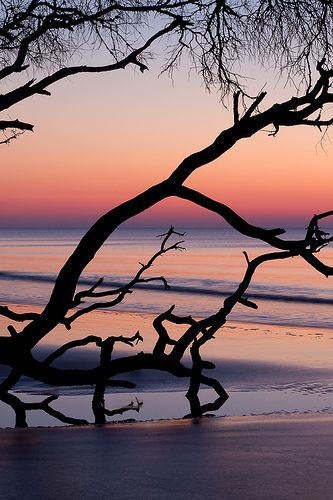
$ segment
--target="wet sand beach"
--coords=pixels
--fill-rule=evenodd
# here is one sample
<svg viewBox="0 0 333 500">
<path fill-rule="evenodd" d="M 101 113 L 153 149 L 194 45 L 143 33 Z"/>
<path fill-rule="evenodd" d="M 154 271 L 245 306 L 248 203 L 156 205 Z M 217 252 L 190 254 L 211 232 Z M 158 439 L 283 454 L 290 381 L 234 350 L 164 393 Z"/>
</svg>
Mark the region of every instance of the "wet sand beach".
<svg viewBox="0 0 333 500">
<path fill-rule="evenodd" d="M 216 368 L 206 373 L 220 380 L 230 396 L 227 402 L 218 410 L 214 412 L 216 416 L 244 416 L 281 413 L 328 412 L 333 414 L 333 370 L 332 361 L 333 343 L 331 331 L 270 325 L 235 323 L 229 322 L 204 351 L 204 358 L 215 363 Z M 126 374 L 126 378 L 137 385 L 132 391 L 111 392 L 106 395 L 106 407 L 111 410 L 125 406 L 137 399 L 143 403 L 138 414 L 135 410 L 113 416 L 112 420 L 124 419 L 151 420 L 181 418 L 190 411 L 186 397 L 187 380 L 170 376 L 162 372 L 145 370 Z M 46 387 L 42 384 L 23 377 L 17 385 L 17 395 L 27 402 L 39 402 L 50 394 L 60 395 L 58 399 L 50 405 L 68 416 L 94 422 L 94 417 L 91 409 L 92 387 Z M 149 352 L 157 335 L 150 331 L 152 316 L 120 313 L 111 316 L 119 332 L 123 331 L 128 323 L 132 326 L 141 322 L 145 342 L 137 346 L 123 351 L 117 350 L 116 355 L 130 355 L 142 350 Z M 61 368 L 92 367 L 98 364 L 98 350 L 91 348 L 81 348 L 69 353 L 55 364 Z M 107 336 L 106 318 L 110 316 L 102 312 L 89 317 L 90 321 L 82 325 L 82 336 L 98 331 Z M 27 413 L 28 425 L 32 427 L 63 425 L 57 419 L 35 410 Z M 0 401 L 0 427 L 13 427 L 15 423 L 13 410 Z M 213 391 L 203 387 L 199 394 L 203 403 L 213 401 L 216 397 Z M 57 347 L 46 343 L 34 353 L 41 359 Z M 58 338 L 59 344 L 69 340 L 68 332 Z M 71 331 L 70 340 L 75 337 Z"/>
<path fill-rule="evenodd" d="M 51 500 L 58 498 L 91 500 L 116 498 L 121 500 L 140 499 L 180 499 L 271 500 L 307 500 L 332 498 L 333 482 L 333 415 L 317 414 L 246 417 L 206 418 L 199 420 L 178 420 L 113 424 L 97 427 L 5 429 L 0 430 L 0 498 L 12 500 L 21 498 Z"/>
<path fill-rule="evenodd" d="M 129 423 L 110 423 L 102 427 L 35 427 L 62 425 L 54 419 L 45 420 L 45 415 L 32 411 L 28 417 L 29 429 L 0 429 L 0 500 L 110 500 L 192 500 L 211 499 L 234 500 L 328 500 L 333 497 L 333 406 L 332 332 L 327 329 L 229 322 L 205 352 L 205 358 L 216 362 L 215 376 L 222 381 L 230 395 L 228 402 L 216 413 L 220 416 L 198 420 L 156 420 L 160 418 L 180 417 L 189 411 L 179 379 L 165 379 L 164 375 L 147 373 L 135 375 L 137 389 L 130 394 L 123 393 L 106 395 L 109 408 L 128 403 L 137 396 L 144 403 L 139 413 L 131 412 L 124 414 L 124 418 L 146 420 Z M 51 405 L 71 416 L 92 421 L 91 398 L 83 389 L 49 388 L 62 397 Z M 152 315 L 148 314 L 116 313 L 111 316 L 116 330 L 129 335 L 138 324 L 144 335 L 144 343 L 135 349 L 149 350 L 156 336 L 151 330 Z M 97 331 L 104 337 L 110 334 L 107 312 L 99 312 L 80 325 L 77 334 L 83 336 Z M 59 362 L 59 366 L 88 366 L 95 362 L 89 349 L 84 349 Z M 28 401 L 41 400 L 46 395 L 36 383 L 24 381 L 19 390 L 28 391 L 22 396 Z M 13 411 L 3 404 L 0 409 L 1 427 L 14 426 Z M 45 342 L 36 354 L 42 357 L 56 347 Z M 57 338 L 59 344 L 69 340 L 68 332 L 60 331 Z M 212 396 L 206 389 L 202 396 L 210 401 Z M 70 339 L 74 338 L 75 332 L 71 332 Z"/>
</svg>

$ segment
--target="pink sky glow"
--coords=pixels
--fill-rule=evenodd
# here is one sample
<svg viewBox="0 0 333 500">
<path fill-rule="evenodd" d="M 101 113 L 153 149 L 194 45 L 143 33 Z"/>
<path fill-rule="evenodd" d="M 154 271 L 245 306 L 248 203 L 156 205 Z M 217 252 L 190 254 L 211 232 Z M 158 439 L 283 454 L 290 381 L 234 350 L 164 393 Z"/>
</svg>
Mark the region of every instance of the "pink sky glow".
<svg viewBox="0 0 333 500">
<path fill-rule="evenodd" d="M 77 227 L 87 226 L 109 209 L 166 177 L 184 157 L 209 144 L 221 130 L 231 124 L 231 113 L 222 106 L 217 95 L 207 93 L 197 80 L 178 75 L 174 83 L 165 77 L 159 79 L 155 73 L 136 74 L 132 70 L 95 77 L 78 77 L 53 87 L 51 97 L 38 96 L 8 112 L 8 116 L 35 123 L 35 133 L 26 133 L 8 146 L 2 146 L 2 173 L 1 177 L 2 207 L 0 217 L 0 227 L 55 226 Z M 333 182 L 332 143 L 317 130 L 304 128 L 282 129 L 276 137 L 269 137 L 267 131 L 262 131 L 253 138 L 242 141 L 220 159 L 196 172 L 186 184 L 229 205 L 251 222 L 266 225 L 305 226 L 313 214 L 333 208 L 331 189 Z M 172 199 L 164 202 L 137 218 L 133 223 L 158 226 L 172 223 L 177 226 L 214 226 L 220 224 L 219 218 L 186 203 Z M 270 99 L 280 99 L 273 88 Z"/>
</svg>

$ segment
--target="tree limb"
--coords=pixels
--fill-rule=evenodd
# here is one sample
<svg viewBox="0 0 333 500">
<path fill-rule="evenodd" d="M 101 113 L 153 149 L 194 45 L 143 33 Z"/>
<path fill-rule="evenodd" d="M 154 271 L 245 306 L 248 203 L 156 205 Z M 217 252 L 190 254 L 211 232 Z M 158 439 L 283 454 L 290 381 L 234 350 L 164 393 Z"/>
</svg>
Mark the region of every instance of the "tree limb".
<svg viewBox="0 0 333 500">
<path fill-rule="evenodd" d="M 33 131 L 33 125 L 29 123 L 23 122 L 17 119 L 15 120 L 0 120 L 0 130 L 4 130 L 9 129 L 27 131 Z M 0 100 L 1 102 L 1 98 L 0 96 Z"/>
</svg>

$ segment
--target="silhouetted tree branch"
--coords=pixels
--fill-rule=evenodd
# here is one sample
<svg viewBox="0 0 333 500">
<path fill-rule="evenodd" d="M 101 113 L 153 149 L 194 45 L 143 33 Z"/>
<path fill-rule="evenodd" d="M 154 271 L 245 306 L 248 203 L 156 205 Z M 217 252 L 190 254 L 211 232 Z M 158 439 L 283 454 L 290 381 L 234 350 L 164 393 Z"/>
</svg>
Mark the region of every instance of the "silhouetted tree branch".
<svg viewBox="0 0 333 500">
<path fill-rule="evenodd" d="M 111 210 L 100 218 L 84 236 L 59 273 L 49 301 L 44 310 L 36 316 L 18 333 L 14 328 L 11 338 L 0 338 L 0 361 L 15 367 L 18 351 L 20 355 L 22 373 L 48 384 L 65 385 L 95 385 L 93 404 L 96 422 L 104 422 L 106 417 L 104 401 L 105 389 L 111 385 L 118 385 L 113 376 L 141 369 L 158 369 L 190 380 L 188 395 L 192 414 L 199 415 L 207 408 L 211 408 L 227 399 L 225 392 L 203 373 L 203 369 L 212 368 L 210 364 L 201 360 L 200 347 L 212 339 L 226 321 L 228 316 L 237 303 L 253 308 L 257 305 L 244 295 L 258 266 L 268 261 L 287 259 L 298 255 L 320 272 L 327 276 L 333 274 L 333 269 L 318 258 L 318 251 L 332 241 L 332 237 L 319 229 L 318 222 L 332 215 L 333 210 L 314 216 L 303 239 L 294 241 L 282 239 L 283 230 L 279 228 L 265 229 L 251 225 L 227 206 L 183 185 L 184 181 L 197 169 L 219 157 L 240 140 L 253 135 L 270 124 L 292 125 L 301 124 L 304 119 L 332 101 L 328 91 L 333 74 L 321 68 L 318 82 L 303 96 L 290 99 L 280 104 L 275 104 L 265 111 L 258 111 L 258 104 L 264 100 L 262 94 L 242 113 L 232 127 L 221 132 L 209 146 L 185 159 L 166 180 L 150 188 L 143 193 Z M 247 268 L 243 279 L 233 294 L 226 298 L 222 307 L 212 315 L 200 320 L 175 315 L 173 306 L 153 321 L 158 338 L 151 354 L 145 353 L 119 358 L 111 359 L 115 341 L 125 342 L 123 337 L 111 337 L 105 341 L 93 336 L 66 344 L 49 356 L 43 363 L 34 359 L 30 350 L 56 326 L 68 322 L 67 326 L 79 316 L 97 308 L 111 306 L 119 302 L 136 284 L 147 280 L 141 276 L 166 251 L 181 249 L 180 242 L 169 244 L 168 240 L 172 234 L 180 235 L 172 228 L 162 236 L 161 248 L 150 258 L 147 264 L 142 264 L 133 279 L 122 288 L 110 291 L 95 291 L 102 283 L 101 279 L 88 289 L 76 293 L 76 287 L 82 272 L 106 239 L 118 225 L 169 196 L 179 196 L 218 214 L 240 233 L 267 242 L 278 251 L 259 256 L 252 260 L 246 255 Z M 50 366 L 51 362 L 69 349 L 93 341 L 101 351 L 100 365 L 88 370 L 66 370 Z M 216 402 L 211 406 L 201 406 L 198 397 L 198 390 L 202 384 L 206 384 L 218 391 Z M 68 311 L 88 297 L 93 298 L 116 295 L 112 301 L 94 303 L 67 316 Z M 177 340 L 171 337 L 166 327 L 167 322 L 185 326 L 184 332 Z M 189 349 L 192 357 L 192 368 L 185 367 L 181 360 Z M 118 384 L 130 386 L 125 380 Z M 170 346 L 170 353 L 166 353 L 166 346 Z"/>
<path fill-rule="evenodd" d="M 12 392 L 23 375 L 49 385 L 64 386 L 93 386 L 92 405 L 96 423 L 104 423 L 108 416 L 132 409 L 139 411 L 141 402 L 114 410 L 105 408 L 105 393 L 109 387 L 133 388 L 133 383 L 116 377 L 139 370 L 159 370 L 188 380 L 189 416 L 199 416 L 220 407 L 228 397 L 220 382 L 206 375 L 206 370 L 214 370 L 214 364 L 201 358 L 201 347 L 213 340 L 233 309 L 238 304 L 255 309 L 256 305 L 246 293 L 258 267 L 270 261 L 282 261 L 298 255 L 318 272 L 326 276 L 333 276 L 333 267 L 321 261 L 320 250 L 332 242 L 333 238 L 319 227 L 319 222 L 333 214 L 333 210 L 314 216 L 303 239 L 296 240 L 283 239 L 284 230 L 280 228 L 266 229 L 252 225 L 228 206 L 184 185 L 195 171 L 213 162 L 241 141 L 269 128 L 273 129 L 270 135 L 276 135 L 281 127 L 299 126 L 328 127 L 333 123 L 331 104 L 333 100 L 332 32 L 333 4 L 321 1 L 279 2 L 176 1 L 118 2 L 103 0 L 96 3 L 89 2 L 28 0 L 17 2 L 0 0 L 0 80 L 8 86 L 8 78 L 17 77 L 17 85 L 0 95 L 0 112 L 36 94 L 48 96 L 51 85 L 73 74 L 111 71 L 133 65 L 143 71 L 148 68 L 149 53 L 156 41 L 167 38 L 163 71 L 172 71 L 185 52 L 208 86 L 217 85 L 224 96 L 233 91 L 233 125 L 219 133 L 209 145 L 185 158 L 167 178 L 114 208 L 98 219 L 83 237 L 58 274 L 50 298 L 41 313 L 16 313 L 4 306 L 0 306 L 0 314 L 15 322 L 28 322 L 20 331 L 11 324 L 7 328 L 9 334 L 0 336 L 0 362 L 13 369 L 0 385 L 0 399 L 14 409 L 17 426 L 26 426 L 26 411 L 39 408 L 63 422 L 86 423 L 66 416 L 49 406 L 56 397 L 51 396 L 38 403 L 24 403 Z M 59 325 L 65 325 L 69 329 L 77 318 L 99 308 L 114 307 L 138 284 L 158 279 L 168 289 L 168 282 L 164 276 L 144 277 L 145 273 L 161 255 L 172 250 L 182 250 L 181 241 L 171 244 L 168 239 L 174 235 L 183 237 L 171 227 L 163 236 L 159 250 L 141 267 L 127 284 L 112 290 L 101 290 L 103 278 L 84 290 L 77 290 L 82 273 L 117 227 L 161 201 L 173 196 L 185 199 L 219 215 L 241 234 L 266 242 L 275 250 L 252 258 L 245 250 L 245 268 L 243 278 L 233 292 L 214 313 L 200 319 L 175 314 L 175 305 L 156 317 L 153 323 L 157 336 L 152 352 L 113 357 L 116 343 L 131 347 L 142 338 L 139 332 L 130 337 L 112 335 L 105 339 L 92 335 L 65 343 L 40 362 L 34 355 L 33 348 Z M 274 61 L 287 78 L 304 77 L 291 98 L 264 109 L 266 92 L 250 97 L 244 87 L 242 76 L 235 71 L 235 60 L 240 64 L 250 56 L 256 57 L 264 64 Z M 92 344 L 99 350 L 99 362 L 92 368 L 59 368 L 52 363 L 72 349 Z M 106 55 L 105 64 L 94 66 L 77 64 L 77 55 L 88 49 L 102 48 Z M 32 125 L 16 120 L 1 120 L 0 130 L 13 129 L 11 140 L 19 131 L 32 130 Z M 201 404 L 198 393 L 202 385 L 213 388 L 217 398 L 211 403 Z M 175 324 L 183 328 L 178 338 L 174 338 L 167 327 Z M 318 61 L 314 80 L 313 61 Z M 189 354 L 191 366 L 183 361 Z M 81 306 L 85 300 L 93 302 L 86 306 Z M 104 297 L 111 297 L 105 301 L 98 301 Z"/>
<path fill-rule="evenodd" d="M 132 411 L 133 410 L 137 412 L 139 412 L 141 407 L 143 406 L 143 402 L 140 402 L 136 397 L 136 401 L 135 403 L 132 401 L 127 405 L 123 407 L 119 408 L 115 410 L 109 410 L 105 408 L 104 409 L 105 416 L 106 415 L 110 417 L 111 416 L 122 414 L 128 411 Z"/>
<path fill-rule="evenodd" d="M 88 345 L 88 344 L 93 343 L 97 345 L 95 346 L 101 347 L 102 343 L 102 338 L 94 335 L 90 335 L 84 338 L 71 341 L 64 344 L 59 348 L 50 354 L 43 360 L 43 364 L 50 365 L 54 361 L 60 357 L 71 349 Z"/>
<path fill-rule="evenodd" d="M 8 306 L 0 306 L 0 315 L 6 317 L 15 321 L 20 322 L 32 320 L 38 317 L 38 313 L 31 312 L 23 313 L 17 313 L 9 309 Z"/>
<path fill-rule="evenodd" d="M 83 303 L 83 298 L 98 298 L 117 295 L 112 301 L 94 303 L 84 308 L 78 310 L 70 316 L 64 318 L 63 322 L 68 330 L 71 328 L 71 323 L 81 316 L 99 308 L 113 307 L 123 301 L 125 297 L 128 293 L 132 293 L 133 289 L 137 284 L 146 283 L 153 281 L 157 281 L 162 282 L 166 291 L 169 287 L 167 280 L 163 276 L 147 278 L 142 277 L 145 272 L 152 267 L 155 261 L 164 254 L 172 250 L 177 250 L 182 251 L 186 249 L 180 245 L 184 242 L 182 240 L 167 246 L 167 244 L 172 235 L 184 236 L 183 233 L 176 232 L 172 226 L 171 226 L 167 233 L 158 236 L 163 237 L 159 250 L 150 258 L 146 264 L 140 263 L 140 268 L 132 279 L 127 284 L 122 287 L 117 289 L 98 292 L 95 292 L 96 288 L 103 283 L 103 278 L 100 278 L 92 287 L 87 290 L 82 291 L 75 294 L 72 307 L 75 307 Z"/>
<path fill-rule="evenodd" d="M 263 66 L 270 65 L 291 79 L 299 77 L 311 85 L 313 62 L 325 58 L 328 65 L 332 64 L 332 27 L 333 5 L 329 2 L 302 0 L 298 2 L 278 1 L 280 2 L 234 2 L 215 0 L 191 1 L 147 0 L 143 2 L 101 0 L 97 2 L 78 2 L 74 0 L 46 2 L 42 0 L 0 1 L 0 81 L 9 85 L 0 97 L 0 112 L 35 95 L 51 96 L 49 87 L 70 76 L 86 73 L 110 72 L 130 66 L 138 67 L 141 73 L 148 69 L 150 60 L 159 49 L 157 43 L 162 43 L 165 60 L 161 71 L 173 71 L 184 56 L 202 77 L 207 87 L 217 86 L 225 97 L 231 91 L 244 91 L 247 74 L 238 73 L 235 67 L 235 60 L 240 65 L 254 59 Z M 10 121 L 0 120 L 0 130 L 32 130 L 32 125 L 14 120 L 16 127 Z M 76 63 L 86 55 L 97 51 L 102 54 L 104 63 L 93 65 Z M 234 104 L 234 119 L 238 121 L 238 92 Z M 8 138 L 6 142 L 17 136 L 16 132 Z M 12 77 L 18 78 L 15 85 Z"/>
</svg>

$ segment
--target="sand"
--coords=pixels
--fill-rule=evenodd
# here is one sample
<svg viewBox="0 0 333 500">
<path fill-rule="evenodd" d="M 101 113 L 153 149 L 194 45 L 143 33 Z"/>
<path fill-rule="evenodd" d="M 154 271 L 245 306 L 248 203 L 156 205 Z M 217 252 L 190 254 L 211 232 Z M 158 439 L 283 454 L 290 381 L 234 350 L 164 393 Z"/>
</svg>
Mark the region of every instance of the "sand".
<svg viewBox="0 0 333 500">
<path fill-rule="evenodd" d="M 254 417 L 205 418 L 198 420 L 178 420 L 113 424 L 101 426 L 24 429 L 0 429 L 0 497 L 7 500 L 24 498 L 29 500 L 68 499 L 96 500 L 109 499 L 165 499 L 282 500 L 320 500 L 333 498 L 333 415 L 320 414 L 278 415 Z"/>
</svg>

